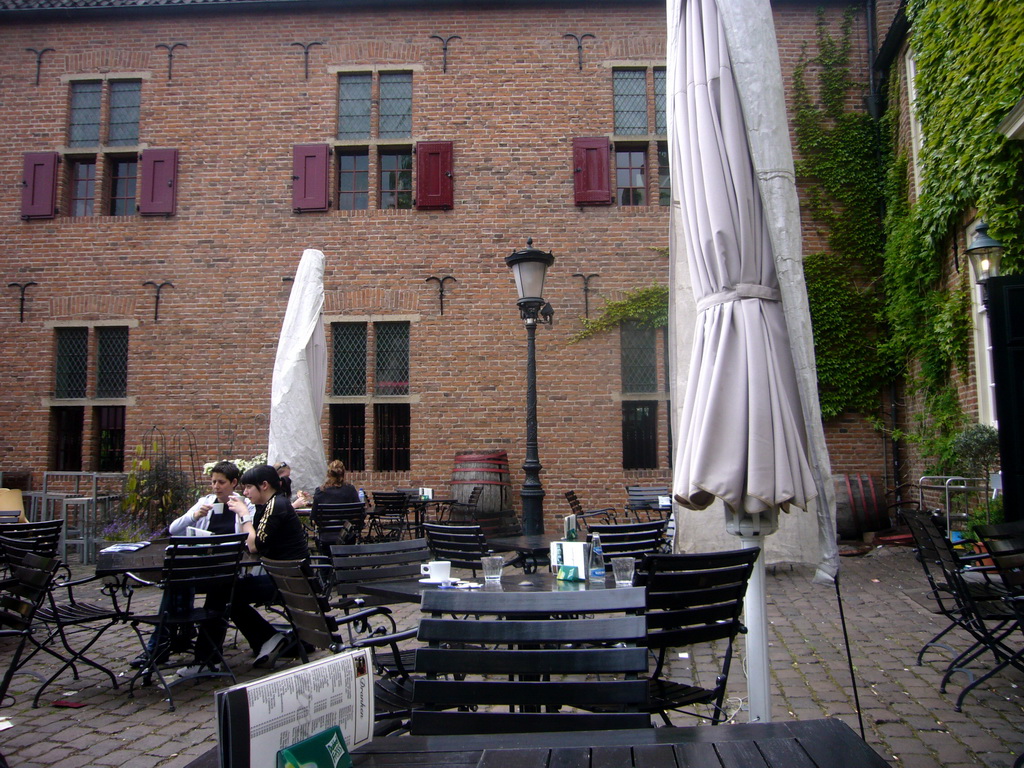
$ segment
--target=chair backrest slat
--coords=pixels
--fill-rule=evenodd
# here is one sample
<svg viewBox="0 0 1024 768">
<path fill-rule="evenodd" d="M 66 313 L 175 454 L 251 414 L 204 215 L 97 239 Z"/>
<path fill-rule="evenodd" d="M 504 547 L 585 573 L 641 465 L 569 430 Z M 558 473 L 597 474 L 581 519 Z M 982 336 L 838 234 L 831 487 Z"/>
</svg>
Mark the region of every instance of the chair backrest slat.
<svg viewBox="0 0 1024 768">
<path fill-rule="evenodd" d="M 430 551 L 424 538 L 352 545 L 335 545 L 330 548 L 331 562 L 334 569 L 334 589 L 338 597 L 344 598 L 362 594 L 362 585 L 374 582 L 401 580 L 420 576 L 420 564 L 430 559 Z M 364 595 L 364 605 L 379 605 L 391 602 L 385 598 Z"/>
<path fill-rule="evenodd" d="M 1005 585 L 1011 594 L 1024 594 L 1024 519 L 1001 524 L 980 526 L 976 529 L 993 560 Z"/>
<path fill-rule="evenodd" d="M 488 553 L 487 540 L 480 525 L 444 525 L 425 523 L 423 527 L 428 545 L 435 559 L 451 561 L 453 567 L 464 568 L 475 571 L 482 568 L 481 558 Z"/>
</svg>

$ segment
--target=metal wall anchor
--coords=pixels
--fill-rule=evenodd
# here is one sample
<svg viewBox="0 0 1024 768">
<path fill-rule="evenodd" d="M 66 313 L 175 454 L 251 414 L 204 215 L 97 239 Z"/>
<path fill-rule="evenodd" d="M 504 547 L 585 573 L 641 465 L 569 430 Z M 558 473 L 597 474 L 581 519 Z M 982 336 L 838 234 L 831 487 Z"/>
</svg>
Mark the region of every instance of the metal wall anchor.
<svg viewBox="0 0 1024 768">
<path fill-rule="evenodd" d="M 306 44 L 299 42 L 294 42 L 289 45 L 303 48 L 304 62 L 304 72 L 305 80 L 309 80 L 309 64 L 310 48 L 314 46 L 323 46 L 324 42 L 314 41 Z"/>
<path fill-rule="evenodd" d="M 39 87 L 40 81 L 42 59 L 45 53 L 50 52 L 55 52 L 55 49 L 47 47 L 39 50 L 32 48 L 26 48 L 25 50 L 36 54 L 36 67 L 35 86 Z"/>
<path fill-rule="evenodd" d="M 442 42 L 443 64 L 442 72 L 446 74 L 447 68 L 447 54 L 449 42 L 455 39 L 463 39 L 458 35 L 452 35 L 446 38 L 438 35 L 431 35 L 430 39 L 437 39 Z"/>
<path fill-rule="evenodd" d="M 154 318 L 154 322 L 158 322 L 159 308 L 161 291 L 165 287 L 169 286 L 173 288 L 174 286 L 172 282 L 168 281 L 164 281 L 159 284 L 153 281 L 145 281 L 142 286 L 153 286 L 156 290 L 155 297 Z"/>
<path fill-rule="evenodd" d="M 172 77 L 173 53 L 176 48 L 182 47 L 187 48 L 187 44 L 179 42 L 176 42 L 171 44 L 158 44 L 154 47 L 166 49 L 168 53 L 168 65 L 167 80 L 171 81 Z"/>
<path fill-rule="evenodd" d="M 27 289 L 38 284 L 34 281 L 29 281 L 24 283 L 12 282 L 8 284 L 8 287 L 16 287 L 20 289 L 19 322 L 24 323 L 25 294 Z"/>
<path fill-rule="evenodd" d="M 589 320 L 589 295 L 590 291 L 589 284 L 591 279 L 600 276 L 596 273 L 587 274 L 579 273 L 574 273 L 573 277 L 580 277 L 583 281 L 583 290 L 585 306 L 585 317 Z"/>
<path fill-rule="evenodd" d="M 577 43 L 579 70 L 583 71 L 583 40 L 588 39 L 586 38 L 596 39 L 595 35 L 589 33 L 585 33 L 579 36 L 572 33 L 565 33 L 562 38 L 573 38 Z"/>
<path fill-rule="evenodd" d="M 426 282 L 436 281 L 438 285 L 440 315 L 444 316 L 444 297 L 446 294 L 445 285 L 446 281 L 457 282 L 457 279 L 452 276 L 449 275 L 442 277 L 431 276 L 425 279 Z"/>
</svg>

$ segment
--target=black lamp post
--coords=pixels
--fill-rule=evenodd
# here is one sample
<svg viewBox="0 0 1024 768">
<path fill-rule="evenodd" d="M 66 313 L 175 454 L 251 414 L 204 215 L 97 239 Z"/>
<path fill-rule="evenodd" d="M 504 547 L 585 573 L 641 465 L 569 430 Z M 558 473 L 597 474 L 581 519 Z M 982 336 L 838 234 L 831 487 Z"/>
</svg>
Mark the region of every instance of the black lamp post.
<svg viewBox="0 0 1024 768">
<path fill-rule="evenodd" d="M 546 269 L 554 263 L 553 254 L 533 248 L 533 242 L 531 237 L 527 242 L 527 248 L 513 253 L 504 260 L 513 272 L 519 297 L 517 304 L 527 331 L 527 389 L 526 412 L 526 449 L 523 467 L 524 477 L 521 492 L 523 527 L 525 535 L 543 534 L 543 500 L 545 495 L 539 475 L 542 468 L 539 458 L 537 435 L 537 410 L 535 333 L 538 324 L 551 323 L 553 316 L 552 307 L 542 299 Z"/>
<path fill-rule="evenodd" d="M 1021 380 L 1021 363 L 1024 358 L 1024 336 L 1018 331 L 1024 318 L 1020 300 L 1024 291 L 1024 277 L 1000 277 L 1000 265 L 1005 247 L 989 235 L 987 222 L 980 221 L 976 229 L 976 234 L 966 251 L 973 268 L 975 279 L 980 286 L 988 324 L 991 350 L 991 372 L 994 391 L 995 411 L 999 421 L 999 438 L 1004 517 L 1008 521 L 1024 519 L 1024 453 L 1021 449 L 1024 427 L 1021 423 L 1024 395 Z"/>
</svg>

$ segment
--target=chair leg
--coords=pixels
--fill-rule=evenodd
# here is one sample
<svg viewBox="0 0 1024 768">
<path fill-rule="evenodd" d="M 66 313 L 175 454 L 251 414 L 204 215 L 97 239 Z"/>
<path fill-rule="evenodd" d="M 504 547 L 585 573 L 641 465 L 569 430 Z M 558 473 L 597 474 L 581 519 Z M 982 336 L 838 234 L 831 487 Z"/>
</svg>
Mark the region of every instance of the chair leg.
<svg viewBox="0 0 1024 768">
<path fill-rule="evenodd" d="M 72 655 L 64 660 L 64 664 L 48 679 L 38 689 L 33 699 L 33 708 L 38 708 L 40 697 L 48 686 L 52 683 L 68 668 L 75 669 L 75 661 L 80 661 L 107 674 L 110 679 L 114 689 L 118 689 L 118 682 L 112 671 L 106 667 L 88 658 L 85 654 L 116 621 L 109 621 L 106 625 L 96 632 L 87 644 L 77 651 L 70 646 L 63 628 L 58 627 L 58 633 L 65 649 Z M 75 670 L 75 678 L 78 679 L 77 670 Z"/>
</svg>

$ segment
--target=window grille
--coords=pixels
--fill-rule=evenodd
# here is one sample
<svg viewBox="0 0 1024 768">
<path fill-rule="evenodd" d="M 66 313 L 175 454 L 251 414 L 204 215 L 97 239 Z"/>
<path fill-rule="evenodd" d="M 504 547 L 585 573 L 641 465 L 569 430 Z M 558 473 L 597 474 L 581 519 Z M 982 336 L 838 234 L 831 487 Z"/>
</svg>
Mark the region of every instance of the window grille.
<svg viewBox="0 0 1024 768">
<path fill-rule="evenodd" d="M 121 398 L 127 395 L 128 327 L 112 326 L 101 326 L 96 328 L 97 348 L 97 367 L 96 396 L 100 398 Z"/>
<path fill-rule="evenodd" d="M 657 469 L 657 401 L 623 401 L 622 406 L 622 429 L 623 469 Z"/>
<path fill-rule="evenodd" d="M 646 69 L 621 69 L 613 71 L 614 122 L 615 134 L 620 135 L 642 135 L 648 133 L 646 78 Z"/>
<path fill-rule="evenodd" d="M 362 210 L 368 208 L 369 186 L 368 155 L 365 151 L 360 153 L 343 153 L 338 156 L 338 182 L 339 186 L 338 205 L 339 210 Z"/>
<path fill-rule="evenodd" d="M 133 157 L 129 159 L 113 159 L 110 164 L 111 177 L 110 184 L 110 215 L 120 216 L 135 215 L 136 209 L 137 163 Z"/>
<path fill-rule="evenodd" d="M 376 471 L 408 471 L 410 467 L 410 439 L 411 435 L 410 420 L 410 405 L 406 403 L 377 403 L 374 408 L 376 448 Z"/>
<path fill-rule="evenodd" d="M 666 70 L 662 68 L 655 68 L 653 72 L 655 104 L 655 133 L 666 136 L 667 132 L 666 101 Z"/>
<path fill-rule="evenodd" d="M 378 134 L 379 138 L 399 138 L 411 136 L 412 128 L 412 74 L 407 72 L 386 72 L 380 74 L 380 105 Z"/>
<path fill-rule="evenodd" d="M 330 409 L 331 451 L 332 460 L 341 460 L 349 471 L 365 471 L 365 406 L 361 404 L 331 404 Z"/>
<path fill-rule="evenodd" d="M 71 166 L 70 210 L 70 216 L 92 216 L 94 212 L 96 172 L 96 164 L 94 159 L 72 161 Z"/>
<path fill-rule="evenodd" d="M 633 150 L 616 150 L 616 197 L 619 205 L 625 206 L 646 204 L 646 151 L 638 149 Z"/>
<path fill-rule="evenodd" d="M 652 393 L 657 391 L 656 335 L 654 329 L 642 327 L 632 323 L 623 323 L 620 327 L 620 350 L 622 385 L 622 391 L 629 393 Z"/>
<path fill-rule="evenodd" d="M 110 83 L 109 127 L 109 145 L 121 146 L 138 144 L 139 138 L 139 123 L 141 96 L 141 81 L 135 80 L 115 80 Z"/>
<path fill-rule="evenodd" d="M 74 407 L 57 407 L 51 409 L 51 424 L 54 437 L 50 465 L 53 470 L 60 471 L 82 471 L 83 426 L 84 422 L 84 408 L 80 406 Z"/>
<path fill-rule="evenodd" d="M 376 346 L 375 393 L 379 396 L 407 395 L 409 391 L 409 322 L 383 322 L 375 324 Z"/>
<path fill-rule="evenodd" d="M 88 353 L 88 329 L 83 327 L 56 328 L 55 391 L 55 398 L 86 398 Z"/>
<path fill-rule="evenodd" d="M 97 429 L 97 469 L 101 472 L 122 472 L 124 467 L 125 415 L 125 406 L 103 406 L 94 409 L 94 423 Z"/>
<path fill-rule="evenodd" d="M 97 146 L 100 142 L 100 126 L 102 85 L 101 81 L 83 81 L 71 83 L 71 102 L 69 140 L 69 145 L 73 147 L 90 146 Z"/>
<path fill-rule="evenodd" d="M 372 81 L 370 73 L 339 74 L 339 110 L 338 139 L 369 138 L 371 129 L 371 97 Z"/>
<path fill-rule="evenodd" d="M 671 205 L 671 181 L 668 149 L 666 144 L 662 143 L 658 145 L 659 197 L 659 205 L 666 206 Z"/>
<path fill-rule="evenodd" d="M 382 153 L 380 157 L 380 209 L 410 209 L 412 205 L 412 156 L 409 151 Z"/>
<path fill-rule="evenodd" d="M 332 372 L 332 396 L 361 396 L 366 394 L 367 323 L 334 323 L 332 328 L 333 363 Z"/>
</svg>

